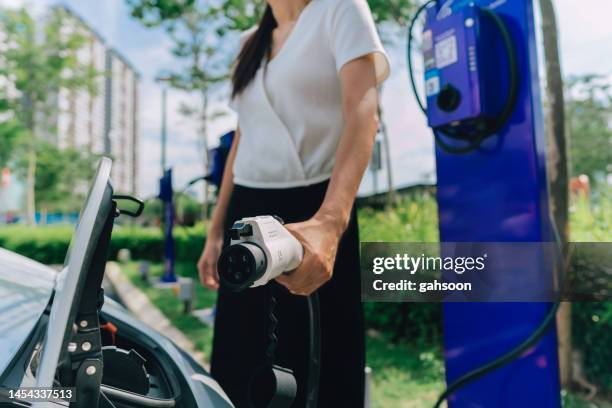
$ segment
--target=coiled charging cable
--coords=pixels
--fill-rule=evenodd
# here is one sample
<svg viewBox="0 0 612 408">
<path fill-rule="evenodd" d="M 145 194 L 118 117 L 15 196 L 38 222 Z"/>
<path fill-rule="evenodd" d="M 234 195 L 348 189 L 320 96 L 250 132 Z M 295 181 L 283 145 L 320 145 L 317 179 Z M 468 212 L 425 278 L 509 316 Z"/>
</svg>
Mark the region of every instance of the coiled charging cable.
<svg viewBox="0 0 612 408">
<path fill-rule="evenodd" d="M 320 346 L 320 306 L 318 293 L 316 292 L 307 298 L 309 318 L 309 327 L 310 345 L 309 349 L 310 363 L 308 372 L 307 399 L 306 407 L 310 408 L 316 408 L 318 404 L 318 397 L 320 374 L 321 353 Z"/>
<path fill-rule="evenodd" d="M 277 301 L 274 294 L 275 284 L 269 282 L 269 301 L 267 313 L 267 343 L 265 353 L 265 363 L 253 375 L 249 383 L 249 402 L 252 408 L 287 408 L 293 404 L 297 389 L 297 384 L 292 371 L 276 365 L 276 352 L 278 341 L 276 330 L 278 325 L 278 320 L 275 314 Z M 321 353 L 320 346 L 320 306 L 318 294 L 316 292 L 307 297 L 309 341 L 309 358 L 308 375 L 306 387 L 306 408 L 316 408 L 318 404 Z"/>
</svg>

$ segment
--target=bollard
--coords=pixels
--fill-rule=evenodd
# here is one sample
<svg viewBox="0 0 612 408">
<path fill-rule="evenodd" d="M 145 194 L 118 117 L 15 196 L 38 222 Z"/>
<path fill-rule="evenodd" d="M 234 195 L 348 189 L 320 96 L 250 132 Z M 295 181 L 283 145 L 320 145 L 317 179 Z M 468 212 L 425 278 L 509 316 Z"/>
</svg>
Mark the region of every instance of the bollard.
<svg viewBox="0 0 612 408">
<path fill-rule="evenodd" d="M 140 276 L 142 281 L 148 284 L 149 282 L 150 273 L 150 269 L 151 263 L 148 261 L 141 261 L 139 264 L 139 270 Z"/>
<path fill-rule="evenodd" d="M 372 369 L 366 365 L 365 370 L 365 382 L 364 387 L 365 385 L 364 398 L 364 408 L 371 408 L 372 404 L 371 403 L 371 389 L 372 373 Z"/>
<path fill-rule="evenodd" d="M 126 248 L 123 248 L 119 250 L 117 256 L 117 260 L 122 263 L 125 263 L 130 261 L 131 259 L 131 254 L 130 250 Z"/>
<path fill-rule="evenodd" d="M 184 309 L 183 313 L 187 314 L 191 313 L 193 307 L 193 303 L 195 296 L 195 287 L 194 280 L 190 278 L 180 277 L 179 280 L 178 294 L 179 298 L 184 304 Z"/>
</svg>

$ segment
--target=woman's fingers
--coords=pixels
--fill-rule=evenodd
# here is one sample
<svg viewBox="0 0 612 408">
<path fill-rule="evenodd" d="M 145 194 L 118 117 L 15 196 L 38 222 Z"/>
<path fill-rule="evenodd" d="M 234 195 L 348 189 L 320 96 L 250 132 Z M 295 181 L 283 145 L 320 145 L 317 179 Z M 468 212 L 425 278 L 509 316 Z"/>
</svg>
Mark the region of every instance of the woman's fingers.
<svg viewBox="0 0 612 408">
<path fill-rule="evenodd" d="M 206 277 L 204 285 L 208 288 L 214 290 L 218 290 L 219 286 L 219 283 L 218 278 L 215 272 L 209 272 Z"/>
<path fill-rule="evenodd" d="M 205 286 L 213 290 L 217 290 L 219 286 L 219 282 L 218 275 L 216 267 L 216 262 L 210 262 L 210 261 L 205 264 Z"/>
<path fill-rule="evenodd" d="M 304 258 L 304 260 L 297 269 L 287 274 L 283 274 L 276 278 L 277 282 L 286 287 L 292 294 L 306 296 L 311 294 L 328 281 L 331 277 L 331 272 L 328 271 L 325 265 L 319 262 L 307 253 Z"/>
<path fill-rule="evenodd" d="M 219 240 L 212 239 L 207 240 L 202 254 L 197 264 L 200 280 L 203 286 L 216 291 L 219 287 L 219 281 L 217 269 L 217 261 L 220 255 L 223 241 Z"/>
<path fill-rule="evenodd" d="M 203 255 L 203 256 L 198 263 L 198 267 L 200 282 L 206 287 L 213 290 L 217 290 L 219 286 L 219 282 L 216 267 L 216 262 L 212 262 L 209 255 Z"/>
<path fill-rule="evenodd" d="M 205 283 L 205 278 L 206 278 L 203 260 L 201 257 L 197 264 L 198 274 L 200 281 L 200 282 L 203 286 Z"/>
</svg>

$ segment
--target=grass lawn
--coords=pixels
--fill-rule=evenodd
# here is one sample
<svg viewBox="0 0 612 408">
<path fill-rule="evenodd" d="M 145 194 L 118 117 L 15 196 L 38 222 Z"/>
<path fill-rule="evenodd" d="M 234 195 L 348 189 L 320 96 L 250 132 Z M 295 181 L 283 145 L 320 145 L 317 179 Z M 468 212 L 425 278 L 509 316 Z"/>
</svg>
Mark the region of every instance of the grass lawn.
<svg viewBox="0 0 612 408">
<path fill-rule="evenodd" d="M 137 263 L 133 263 L 122 264 L 121 269 L 137 287 L 141 289 L 158 308 L 168 317 L 170 321 L 190 339 L 195 343 L 196 347 L 206 355 L 207 360 L 209 360 L 211 351 L 212 341 L 212 330 L 209 326 L 203 325 L 197 317 L 183 314 L 183 304 L 174 293 L 172 290 L 158 289 L 140 279 Z M 196 288 L 195 300 L 193 305 L 194 309 L 210 308 L 214 305 L 216 298 L 216 294 L 209 290 L 198 284 Z M 195 266 L 190 264 L 179 264 L 175 266 L 178 275 L 186 277 L 190 276 L 196 278 Z M 155 279 L 160 277 L 162 273 L 162 264 L 151 264 L 151 276 Z M 194 272 L 189 270 L 194 268 Z"/>
</svg>

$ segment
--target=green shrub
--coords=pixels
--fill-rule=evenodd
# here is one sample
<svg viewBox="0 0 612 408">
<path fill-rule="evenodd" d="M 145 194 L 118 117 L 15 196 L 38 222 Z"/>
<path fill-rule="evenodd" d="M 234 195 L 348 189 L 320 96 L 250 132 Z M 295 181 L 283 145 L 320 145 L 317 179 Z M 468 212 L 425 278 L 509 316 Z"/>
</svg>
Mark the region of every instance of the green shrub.
<svg viewBox="0 0 612 408">
<path fill-rule="evenodd" d="M 612 342 L 612 302 L 575 302 L 572 307 L 572 335 L 573 347 L 583 353 L 585 370 L 589 380 L 599 385 L 604 392 L 612 393 L 612 350 L 610 346 Z M 582 198 L 575 200 L 570 211 L 570 230 L 571 240 L 575 242 L 612 242 L 612 188 L 608 187 L 598 191 L 598 199 L 593 201 Z"/>
<path fill-rule="evenodd" d="M 402 198 L 395 208 L 385 211 L 381 211 L 366 207 L 359 210 L 359 218 L 360 238 L 361 242 L 439 242 L 438 231 L 437 204 L 434 197 L 429 192 L 417 192 Z M 408 341 L 415 346 L 430 345 L 439 338 L 441 331 L 441 322 L 442 310 L 440 303 L 364 303 L 364 310 L 366 327 L 384 332 L 395 342 Z"/>
<path fill-rule="evenodd" d="M 612 187 L 608 187 L 598 192 L 598 200 L 589 200 L 584 197 L 577 197 L 570 208 L 570 233 L 572 242 L 608 242 L 612 241 Z"/>
<path fill-rule="evenodd" d="M 612 393 L 612 350 L 610 346 L 612 342 L 612 302 L 578 302 L 573 304 L 572 308 L 573 320 L 572 318 L 573 348 L 581 351 L 584 358 L 584 366 L 588 380 L 602 386 L 604 393 Z"/>
<path fill-rule="evenodd" d="M 13 251 L 46 264 L 63 264 L 74 229 L 72 226 L 62 225 L 32 228 L 21 226 L 11 226 L 0 228 L 0 247 Z M 111 259 L 116 259 L 118 251 L 123 248 L 129 249 L 133 259 L 141 259 L 159 262 L 163 259 L 164 249 L 163 234 L 159 228 L 147 228 L 123 226 L 116 226 L 113 232 L 109 255 Z M 196 263 L 202 250 L 205 239 L 205 230 L 202 225 L 189 228 L 176 227 L 174 231 L 176 257 L 181 261 Z"/>
<path fill-rule="evenodd" d="M 439 303 L 364 303 L 364 315 L 367 329 L 375 329 L 386 334 L 393 341 L 397 343 L 406 342 L 416 346 L 430 346 L 439 340 L 442 330 L 442 305 Z"/>
<path fill-rule="evenodd" d="M 67 226 L 31 228 L 22 226 L 11 226 L 0 228 L 0 247 L 7 249 L 46 264 L 62 264 L 65 258 L 73 231 L 73 227 Z"/>
<path fill-rule="evenodd" d="M 434 197 L 428 192 L 420 192 L 411 194 L 402 198 L 395 208 L 385 211 L 379 211 L 366 207 L 359 209 L 359 218 L 360 240 L 364 242 L 439 242 L 438 227 L 438 215 L 437 204 Z"/>
</svg>

